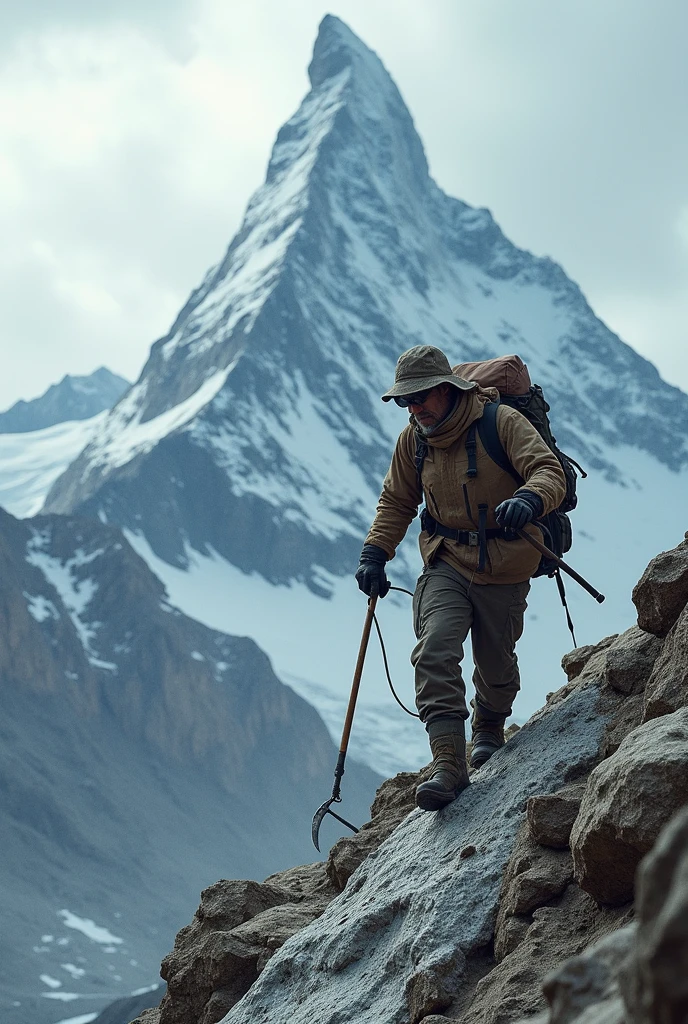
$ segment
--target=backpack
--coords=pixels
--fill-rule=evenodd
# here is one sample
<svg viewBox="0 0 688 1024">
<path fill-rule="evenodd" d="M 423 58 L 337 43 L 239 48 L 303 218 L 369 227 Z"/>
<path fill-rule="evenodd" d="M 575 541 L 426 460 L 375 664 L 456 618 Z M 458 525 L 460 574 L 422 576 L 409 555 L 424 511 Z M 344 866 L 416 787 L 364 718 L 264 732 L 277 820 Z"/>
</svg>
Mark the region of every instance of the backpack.
<svg viewBox="0 0 688 1024">
<path fill-rule="evenodd" d="M 572 529 L 568 515 L 577 505 L 577 470 L 584 479 L 587 475 L 582 467 L 558 448 L 547 415 L 550 409 L 540 386 L 532 383 L 526 365 L 518 355 L 510 355 L 479 362 L 460 364 L 452 368 L 452 372 L 465 379 L 475 381 L 483 388 L 497 388 L 500 401 L 486 404 L 482 418 L 470 429 L 474 440 L 476 427 L 484 448 L 493 461 L 512 476 L 520 488 L 525 482 L 510 462 L 497 432 L 497 410 L 500 403 L 511 406 L 526 417 L 558 459 L 566 478 L 566 494 L 559 507 L 537 520 L 545 535 L 545 543 L 559 558 L 572 546 Z M 557 564 L 543 556 L 534 576 L 554 575 Z"/>
</svg>

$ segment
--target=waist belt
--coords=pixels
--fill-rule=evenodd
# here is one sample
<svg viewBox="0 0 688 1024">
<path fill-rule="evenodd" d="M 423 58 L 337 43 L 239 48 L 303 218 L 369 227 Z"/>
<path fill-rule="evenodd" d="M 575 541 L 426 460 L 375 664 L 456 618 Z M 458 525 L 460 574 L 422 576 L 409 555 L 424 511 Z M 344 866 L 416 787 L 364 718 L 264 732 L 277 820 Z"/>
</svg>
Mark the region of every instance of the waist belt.
<svg viewBox="0 0 688 1024">
<path fill-rule="evenodd" d="M 476 531 L 459 530 L 446 527 L 441 524 L 436 522 L 434 530 L 426 531 L 433 535 L 439 535 L 456 541 L 460 544 L 464 544 L 470 546 L 478 546 L 480 542 L 480 533 Z M 505 539 L 505 533 L 503 529 L 497 528 L 491 528 L 484 531 L 485 540 L 493 539 L 499 537 Z"/>
<path fill-rule="evenodd" d="M 460 544 L 476 547 L 480 545 L 480 531 L 459 530 L 447 527 L 440 523 L 424 508 L 421 514 L 421 524 L 423 531 L 428 533 L 431 537 L 437 535 L 454 540 Z M 501 528 L 485 528 L 484 533 L 485 540 L 497 538 L 505 539 L 505 530 Z"/>
</svg>

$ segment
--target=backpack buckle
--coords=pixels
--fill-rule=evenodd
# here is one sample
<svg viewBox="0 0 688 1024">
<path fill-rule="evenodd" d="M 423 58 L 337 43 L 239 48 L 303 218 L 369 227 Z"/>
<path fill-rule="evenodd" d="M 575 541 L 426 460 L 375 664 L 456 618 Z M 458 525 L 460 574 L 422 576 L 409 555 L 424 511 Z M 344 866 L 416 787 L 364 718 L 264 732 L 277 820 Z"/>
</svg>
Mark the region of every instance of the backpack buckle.
<svg viewBox="0 0 688 1024">
<path fill-rule="evenodd" d="M 468 545 L 477 547 L 479 544 L 479 533 L 476 531 L 468 531 Z"/>
</svg>

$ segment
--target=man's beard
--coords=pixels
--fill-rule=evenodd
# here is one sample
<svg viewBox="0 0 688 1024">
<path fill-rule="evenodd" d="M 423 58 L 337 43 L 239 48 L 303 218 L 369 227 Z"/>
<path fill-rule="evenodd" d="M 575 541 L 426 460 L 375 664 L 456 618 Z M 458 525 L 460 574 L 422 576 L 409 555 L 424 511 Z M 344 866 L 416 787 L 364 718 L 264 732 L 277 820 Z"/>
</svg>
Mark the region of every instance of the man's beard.
<svg viewBox="0 0 688 1024">
<path fill-rule="evenodd" d="M 423 436 L 427 437 L 431 436 L 440 430 L 440 429 L 453 414 L 457 407 L 461 398 L 461 394 L 457 393 L 456 398 L 443 418 L 431 425 L 425 426 L 419 423 L 415 416 L 414 417 L 416 428 Z"/>
</svg>

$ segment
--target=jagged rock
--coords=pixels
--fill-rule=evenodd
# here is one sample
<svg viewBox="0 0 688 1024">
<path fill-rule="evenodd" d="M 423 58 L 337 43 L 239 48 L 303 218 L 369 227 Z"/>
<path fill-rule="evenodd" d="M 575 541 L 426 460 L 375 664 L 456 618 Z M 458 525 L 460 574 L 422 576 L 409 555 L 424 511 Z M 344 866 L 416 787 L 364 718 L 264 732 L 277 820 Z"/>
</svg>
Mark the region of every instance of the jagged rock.
<svg viewBox="0 0 688 1024">
<path fill-rule="evenodd" d="M 621 966 L 628 957 L 633 945 L 636 927 L 633 922 L 604 937 L 577 956 L 568 960 L 545 978 L 542 988 L 550 1008 L 547 1024 L 615 1024 L 626 1024 L 618 982 L 618 973 Z"/>
<path fill-rule="evenodd" d="M 651 848 L 661 830 L 677 808 L 688 800 L 688 708 L 646 723 L 630 733 L 611 757 L 601 763 L 591 774 L 570 839 L 576 878 L 581 886 L 601 904 L 622 904 L 633 897 L 635 871 L 640 860 Z"/>
<path fill-rule="evenodd" d="M 662 641 L 652 633 L 646 632 L 637 626 L 633 626 L 628 630 L 619 636 L 606 652 L 605 679 L 612 688 L 625 695 L 641 691 L 645 686 L 662 648 Z"/>
<path fill-rule="evenodd" d="M 569 681 L 571 681 L 579 676 L 586 667 L 593 656 L 599 654 L 611 645 L 619 634 L 614 634 L 604 638 L 595 645 L 585 645 L 574 649 L 563 656 L 561 660 L 561 666 L 565 673 Z"/>
<path fill-rule="evenodd" d="M 608 758 L 616 752 L 623 741 L 629 734 L 642 724 L 645 704 L 645 697 L 642 692 L 625 698 L 615 712 L 612 718 L 607 725 L 601 751 L 602 759 Z"/>
<path fill-rule="evenodd" d="M 415 807 L 415 789 L 423 773 L 399 773 L 393 778 L 384 782 L 378 790 L 371 808 L 371 821 L 363 825 L 357 834 L 341 838 L 332 848 L 328 857 L 326 868 L 328 877 L 337 891 L 343 890 L 350 876 L 356 869 L 391 833 L 397 826 Z"/>
<path fill-rule="evenodd" d="M 465 973 L 465 958 L 461 955 L 448 955 L 440 953 L 424 957 L 424 965 L 412 973 L 408 979 L 405 988 L 405 996 L 410 1024 L 417 1024 L 436 1011 L 446 1009 L 456 996 Z"/>
<path fill-rule="evenodd" d="M 668 634 L 645 690 L 645 700 L 644 717 L 645 721 L 671 713 L 688 704 L 688 606 L 683 610 L 675 624 Z"/>
<path fill-rule="evenodd" d="M 200 906 L 191 924 L 180 931 L 175 941 L 174 950 L 163 960 L 161 974 L 168 983 L 168 991 L 161 1003 L 160 1024 L 215 1024 L 244 995 L 272 955 L 286 940 L 321 914 L 334 894 L 321 863 L 279 873 L 263 884 L 247 881 L 220 881 L 202 892 Z"/>
<path fill-rule="evenodd" d="M 684 1024 L 688 1019 L 688 807 L 684 807 L 663 830 L 654 848 L 641 864 L 638 874 L 637 920 L 638 924 L 637 940 L 630 959 L 621 972 L 621 987 L 631 1024 Z"/>
<path fill-rule="evenodd" d="M 569 958 L 580 954 L 593 941 L 627 923 L 632 913 L 631 908 L 599 908 L 591 897 L 571 883 L 559 898 L 533 912 L 533 919 L 522 942 L 477 982 L 471 999 L 461 1006 L 454 1005 L 446 1012 L 460 1024 L 509 1024 L 527 1017 L 528 1024 L 550 1024 L 549 1014 L 532 1018 L 546 1009 L 541 987 L 544 978 Z"/>
<path fill-rule="evenodd" d="M 499 962 L 522 941 L 532 921 L 532 912 L 554 898 L 561 895 L 573 878 L 573 867 L 570 853 L 543 848 L 531 836 L 528 826 L 525 822 L 519 831 L 512 855 L 505 871 L 495 929 L 494 944 L 495 959 Z"/>
<path fill-rule="evenodd" d="M 571 829 L 578 814 L 584 790 L 583 784 L 578 784 L 550 795 L 543 795 L 530 798 L 527 805 L 527 815 L 530 834 L 536 843 L 556 849 L 568 848 Z"/>
<path fill-rule="evenodd" d="M 677 620 L 684 607 L 688 602 L 688 532 L 685 539 L 673 549 L 661 553 L 652 560 L 633 591 L 632 598 L 638 612 L 638 626 L 644 630 L 662 637 L 666 635 Z"/>
</svg>

